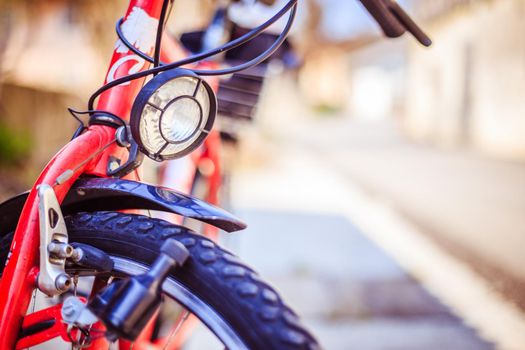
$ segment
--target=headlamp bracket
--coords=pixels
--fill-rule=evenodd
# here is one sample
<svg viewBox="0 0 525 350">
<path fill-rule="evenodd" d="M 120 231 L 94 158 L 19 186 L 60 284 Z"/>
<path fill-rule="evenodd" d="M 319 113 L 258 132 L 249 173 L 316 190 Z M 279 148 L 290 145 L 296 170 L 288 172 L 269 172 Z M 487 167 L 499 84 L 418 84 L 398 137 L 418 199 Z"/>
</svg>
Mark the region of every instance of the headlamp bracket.
<svg viewBox="0 0 525 350">
<path fill-rule="evenodd" d="M 129 130 L 129 126 L 120 126 L 116 132 L 116 139 L 119 146 L 127 148 L 129 152 L 128 157 L 125 163 L 121 165 L 121 160 L 113 156 L 109 157 L 107 168 L 106 172 L 108 176 L 120 178 L 128 174 L 141 165 L 143 161 L 143 154 L 139 150 L 138 144 L 134 140 Z"/>
</svg>

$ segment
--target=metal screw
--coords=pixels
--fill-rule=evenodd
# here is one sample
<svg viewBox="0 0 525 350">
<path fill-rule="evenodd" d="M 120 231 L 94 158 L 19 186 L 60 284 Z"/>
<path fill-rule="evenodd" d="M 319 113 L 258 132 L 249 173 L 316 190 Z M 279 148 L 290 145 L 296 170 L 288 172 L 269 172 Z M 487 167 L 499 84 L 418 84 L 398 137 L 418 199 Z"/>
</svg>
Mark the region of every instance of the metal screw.
<svg viewBox="0 0 525 350">
<path fill-rule="evenodd" d="M 127 148 L 131 145 L 128 139 L 128 135 L 130 131 L 128 130 L 126 126 L 122 126 L 117 129 L 116 134 L 115 133 L 117 143 L 119 146 Z"/>
<path fill-rule="evenodd" d="M 74 315 L 76 310 L 75 309 L 74 305 L 70 304 L 68 304 L 64 303 L 62 308 L 62 312 L 64 316 L 69 317 L 73 316 Z"/>
<path fill-rule="evenodd" d="M 70 288 L 71 284 L 71 279 L 69 275 L 65 274 L 60 274 L 56 279 L 55 281 L 55 285 L 58 290 L 62 292 L 64 292 L 68 290 Z"/>
<path fill-rule="evenodd" d="M 72 255 L 74 250 L 72 246 L 66 243 L 60 242 L 51 242 L 48 246 L 48 250 L 50 254 L 57 258 L 62 259 L 70 258 Z"/>
</svg>

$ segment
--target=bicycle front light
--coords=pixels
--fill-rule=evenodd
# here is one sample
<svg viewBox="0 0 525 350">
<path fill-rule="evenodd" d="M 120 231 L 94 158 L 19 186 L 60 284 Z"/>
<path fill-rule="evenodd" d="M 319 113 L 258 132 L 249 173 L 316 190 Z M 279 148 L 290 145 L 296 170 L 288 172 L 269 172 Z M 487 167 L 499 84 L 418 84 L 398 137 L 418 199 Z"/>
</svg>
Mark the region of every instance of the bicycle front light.
<svg viewBox="0 0 525 350">
<path fill-rule="evenodd" d="M 132 107 L 130 124 L 132 135 L 142 152 L 156 161 L 160 161 L 182 157 L 200 146 L 212 128 L 216 113 L 216 98 L 209 84 L 194 73 L 185 69 L 174 69 L 160 74 L 151 79 L 140 91 Z"/>
</svg>

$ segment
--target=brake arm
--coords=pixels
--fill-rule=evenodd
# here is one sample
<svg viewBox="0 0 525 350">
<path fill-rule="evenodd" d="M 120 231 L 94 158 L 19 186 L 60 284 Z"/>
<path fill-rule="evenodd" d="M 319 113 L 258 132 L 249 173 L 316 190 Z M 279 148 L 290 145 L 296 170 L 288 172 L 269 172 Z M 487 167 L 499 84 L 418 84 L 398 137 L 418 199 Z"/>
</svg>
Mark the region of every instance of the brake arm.
<svg viewBox="0 0 525 350">
<path fill-rule="evenodd" d="M 46 184 L 38 185 L 40 233 L 40 271 L 38 277 L 38 289 L 50 296 L 58 295 L 68 290 L 71 285 L 71 278 L 65 271 L 65 263 L 67 258 L 71 257 L 74 251 L 73 247 L 68 244 L 68 234 L 64 218 L 54 191 L 52 187 Z"/>
</svg>

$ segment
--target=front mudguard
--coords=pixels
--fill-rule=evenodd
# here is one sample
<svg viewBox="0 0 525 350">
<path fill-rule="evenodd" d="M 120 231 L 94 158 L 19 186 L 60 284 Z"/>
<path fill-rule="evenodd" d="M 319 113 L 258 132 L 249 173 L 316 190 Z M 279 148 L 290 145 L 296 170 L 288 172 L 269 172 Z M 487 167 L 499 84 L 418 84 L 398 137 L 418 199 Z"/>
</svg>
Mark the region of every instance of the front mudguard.
<svg viewBox="0 0 525 350">
<path fill-rule="evenodd" d="M 82 178 L 75 183 L 64 200 L 61 207 L 64 215 L 85 211 L 115 211 L 129 209 L 144 209 L 166 211 L 206 223 L 228 232 L 233 232 L 246 228 L 246 224 L 228 212 L 195 198 L 167 188 L 134 181 L 111 178 Z M 11 232 L 15 229 L 23 207 L 28 195 L 27 191 L 0 204 L 0 234 Z"/>
</svg>

